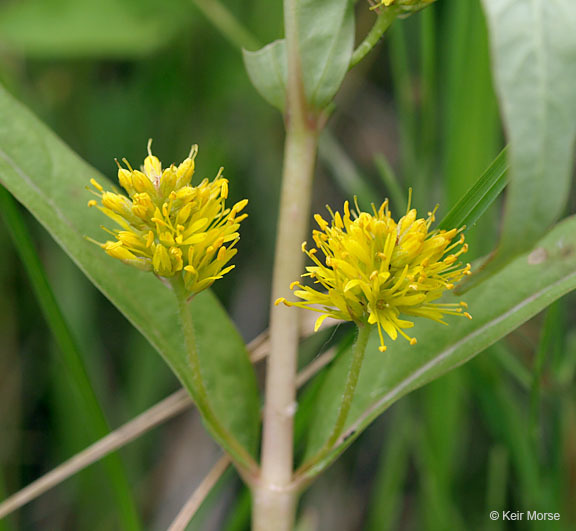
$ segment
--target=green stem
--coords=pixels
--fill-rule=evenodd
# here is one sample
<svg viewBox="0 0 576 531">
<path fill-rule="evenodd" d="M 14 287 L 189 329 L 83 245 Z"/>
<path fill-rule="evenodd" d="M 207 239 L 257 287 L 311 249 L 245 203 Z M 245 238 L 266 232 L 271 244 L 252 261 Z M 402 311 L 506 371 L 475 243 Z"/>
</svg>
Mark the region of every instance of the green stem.
<svg viewBox="0 0 576 531">
<path fill-rule="evenodd" d="M 215 438 L 230 455 L 235 462 L 240 471 L 250 478 L 256 475 L 257 465 L 254 460 L 246 450 L 230 433 L 222 424 L 212 408 L 203 378 L 196 343 L 193 319 L 188 307 L 188 297 L 182 276 L 177 276 L 172 279 L 171 284 L 176 296 L 182 329 L 184 336 L 187 353 L 191 379 L 191 385 L 194 402 L 201 413 L 208 427 Z"/>
<path fill-rule="evenodd" d="M 349 70 L 359 63 L 376 45 L 397 16 L 397 10 L 389 7 L 379 14 L 371 30 L 362 42 L 353 53 L 349 66 Z"/>
<path fill-rule="evenodd" d="M 262 46 L 259 42 L 238 20 L 222 3 L 217 0 L 193 0 L 198 8 L 204 15 L 221 33 L 232 45 L 239 49 L 256 50 Z"/>
<path fill-rule="evenodd" d="M 261 473 L 260 481 L 253 493 L 253 531 L 292 531 L 296 504 L 296 492 L 291 487 L 293 472 L 293 444 L 294 416 L 296 405 L 296 379 L 299 333 L 298 312 L 281 305 L 272 305 L 270 317 L 270 353 L 268 357 L 262 444 Z M 298 0 L 284 0 L 284 15 L 287 61 L 286 133 L 284 163 L 275 255 L 272 292 L 272 303 L 277 298 L 286 295 L 289 284 L 299 277 L 303 270 L 304 256 L 300 249 L 307 232 L 310 209 L 314 168 L 317 151 L 318 126 L 315 114 L 309 109 L 303 85 L 298 35 Z"/>
<path fill-rule="evenodd" d="M 297 475 L 309 470 L 314 466 L 328 456 L 344 431 L 349 412 L 351 407 L 358 381 L 367 344 L 371 330 L 371 326 L 366 324 L 362 325 L 358 324 L 358 335 L 354 347 L 351 364 L 348 373 L 343 396 L 340 405 L 337 418 L 331 433 L 323 447 L 307 462 L 297 471 Z"/>
<path fill-rule="evenodd" d="M 262 445 L 262 471 L 260 484 L 254 493 L 253 526 L 254 531 L 292 531 L 296 504 L 296 492 L 290 487 L 293 473 L 293 445 L 294 415 L 296 407 L 296 378 L 299 338 L 299 313 L 283 305 L 272 305 L 270 320 L 270 353 L 268 357 Z M 317 133 L 312 130 L 293 128 L 293 119 L 286 134 L 285 159 L 272 292 L 273 300 L 286 294 L 290 283 L 302 273 L 305 255 L 300 251 L 301 243 L 305 238 L 309 216 L 312 178 L 317 146 Z"/>
</svg>

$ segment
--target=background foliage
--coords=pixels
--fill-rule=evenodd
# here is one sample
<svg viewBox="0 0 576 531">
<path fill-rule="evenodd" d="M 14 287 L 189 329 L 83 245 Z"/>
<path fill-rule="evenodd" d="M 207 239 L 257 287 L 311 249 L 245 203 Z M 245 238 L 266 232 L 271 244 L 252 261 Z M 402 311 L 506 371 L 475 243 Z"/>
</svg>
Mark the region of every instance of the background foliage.
<svg viewBox="0 0 576 531">
<path fill-rule="evenodd" d="M 266 327 L 283 134 L 280 114 L 261 100 L 244 69 L 241 53 L 208 21 L 205 1 L 107 0 L 105 7 L 89 1 L 31 1 L 4 3 L 0 8 L 0 79 L 5 88 L 35 112 L 75 151 L 106 176 L 115 177 L 114 157 L 142 160 L 147 139 L 153 136 L 155 150 L 163 161 L 182 160 L 192 143 L 199 143 L 198 173 L 211 178 L 222 164 L 230 180 L 232 200 L 250 197 L 250 216 L 244 224 L 235 273 L 216 284 L 214 289 L 247 341 Z M 372 425 L 308 493 L 302 503 L 305 529 L 418 529 L 499 528 L 488 520 L 488 511 L 502 509 L 561 511 L 563 520 L 552 529 L 570 529 L 576 520 L 570 501 L 576 496 L 576 429 L 574 297 L 569 295 L 461 368 L 407 397 Z M 430 9 L 393 25 L 383 45 L 349 74 L 322 139 L 313 210 L 322 212 L 326 203 L 338 209 L 344 198 L 356 194 L 364 205 L 390 195 L 395 214 L 403 212 L 407 186 L 414 186 L 416 206 L 425 212 L 440 200 L 442 217 L 474 183 L 503 147 L 503 129 L 493 88 L 486 24 L 479 0 L 442 0 Z M 13 492 L 94 440 L 102 424 L 81 387 L 65 345 L 51 334 L 5 224 L 0 224 L 0 288 L 0 344 L 0 494 Z M 125 448 L 119 460 L 90 468 L 1 523 L 0 529 L 101 529 L 137 527 L 135 511 L 146 528 L 163 529 L 215 459 L 216 452 L 194 412 L 181 417 Z M 21 209 L 86 371 L 110 425 L 117 426 L 179 387 L 178 382 L 151 347 L 93 286 L 36 222 Z M 574 196 L 567 196 L 568 168 L 554 168 L 556 156 L 539 169 L 552 175 L 541 190 L 517 195 L 516 212 L 505 220 L 508 238 L 528 248 L 564 208 L 574 212 Z M 246 491 L 230 473 L 194 520 L 191 529 L 247 529 L 249 504 Z M 251 50 L 282 36 L 280 3 L 230 0 L 225 3 L 253 33 Z M 500 205 L 496 202 L 467 233 L 474 258 L 492 251 L 498 240 Z M 574 98 L 557 84 L 544 85 L 555 112 L 566 118 L 565 131 L 555 130 L 571 149 L 574 132 Z M 308 437 L 303 426 L 321 403 L 321 381 L 308 385 L 299 409 L 300 441 Z M 566 31 L 557 31 L 559 42 L 548 43 L 547 69 L 528 74 L 555 80 L 557 50 L 571 50 Z M 23 161 L 35 145 L 33 128 L 22 125 L 23 140 L 12 147 Z M 527 202 L 542 201 L 547 218 L 523 220 Z M 373 13 L 357 8 L 357 35 L 365 35 L 373 21 Z M 540 137 L 550 131 L 544 123 L 534 131 L 543 152 L 558 139 Z M 349 341 L 350 331 L 341 326 L 334 338 L 328 333 L 317 342 Z M 514 78 L 501 96 L 512 106 L 519 101 Z M 563 3 L 541 14 L 549 24 L 558 24 Z M 502 293 L 528 274 L 519 269 L 501 288 Z M 497 1 L 484 0 L 487 11 L 498 22 Z M 57 183 L 60 176 L 47 159 L 47 178 Z M 318 344 L 302 349 L 303 363 L 317 352 Z M 496 35 L 513 38 L 515 28 L 495 28 Z M 490 309 L 493 301 L 483 298 L 480 286 L 477 304 Z M 7 130 L 8 111 L 2 110 L 3 130 Z M 575 230 L 564 223 L 567 241 Z M 82 210 L 83 197 L 72 208 Z M 43 310 L 54 316 L 55 306 Z"/>
</svg>

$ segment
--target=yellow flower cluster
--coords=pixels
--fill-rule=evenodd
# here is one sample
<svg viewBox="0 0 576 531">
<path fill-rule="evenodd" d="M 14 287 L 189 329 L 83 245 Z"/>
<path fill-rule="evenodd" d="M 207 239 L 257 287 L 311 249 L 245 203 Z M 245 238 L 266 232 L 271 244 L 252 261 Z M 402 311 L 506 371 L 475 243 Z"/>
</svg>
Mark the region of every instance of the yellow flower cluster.
<svg viewBox="0 0 576 531">
<path fill-rule="evenodd" d="M 351 212 L 348 202 L 344 203 L 344 215 L 330 211 L 332 218 L 331 225 L 318 214 L 315 219 L 320 229 L 312 233 L 317 248 L 307 250 L 305 241 L 301 248 L 316 265 L 307 267 L 303 277 L 310 277 L 324 289 L 320 291 L 296 281 L 290 287 L 301 301 L 292 302 L 282 298 L 275 302 L 308 309 L 321 313 L 316 323 L 316 331 L 326 317 L 352 321 L 360 325 L 376 323 L 380 337 L 380 351 L 386 350 L 382 331 L 395 341 L 399 333 L 414 345 L 417 340 L 408 336 L 404 331 L 415 324 L 403 316 L 421 316 L 441 322 L 444 315 L 461 315 L 472 318 L 465 310 L 466 303 L 443 304 L 435 302 L 445 291 L 453 288 L 455 283 L 470 272 L 470 264 L 463 266 L 458 258 L 468 247 L 459 229 L 430 231 L 435 212 L 430 212 L 427 219 L 417 219 L 417 211 L 408 207 L 407 213 L 397 223 L 391 218 L 387 200 L 377 209 L 373 204 L 373 213 L 361 212 L 356 204 L 357 212 Z M 324 255 L 323 261 L 317 256 L 319 249 Z"/>
<path fill-rule="evenodd" d="M 89 206 L 96 206 L 105 214 L 117 223 L 120 228 L 112 231 L 106 229 L 116 240 L 103 243 L 96 242 L 111 256 L 145 271 L 152 271 L 160 277 L 170 278 L 182 274 L 187 293 L 193 295 L 209 287 L 214 281 L 233 269 L 234 265 L 226 266 L 237 251 L 234 247 L 239 238 L 239 223 L 248 215 L 240 213 L 247 204 L 247 200 L 240 201 L 231 208 L 225 208 L 225 200 L 228 195 L 228 181 L 219 173 L 213 181 L 204 180 L 195 187 L 190 184 L 194 171 L 197 146 L 193 146 L 188 157 L 178 166 L 173 165 L 163 169 L 160 160 L 152 154 L 149 142 L 147 156 L 141 171 L 133 169 L 124 158 L 125 168 L 119 166 L 118 179 L 128 196 L 112 191 L 105 191 L 99 183 L 92 178 L 93 193 L 100 197 L 100 205 L 95 199 L 88 202 Z"/>
</svg>

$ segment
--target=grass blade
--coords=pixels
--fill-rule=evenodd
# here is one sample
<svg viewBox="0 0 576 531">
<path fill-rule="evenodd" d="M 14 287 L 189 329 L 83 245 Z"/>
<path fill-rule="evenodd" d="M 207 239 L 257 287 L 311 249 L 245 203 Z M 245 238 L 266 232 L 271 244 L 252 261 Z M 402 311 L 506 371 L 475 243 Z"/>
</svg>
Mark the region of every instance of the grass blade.
<svg viewBox="0 0 576 531">
<path fill-rule="evenodd" d="M 380 460 L 376 474 L 366 527 L 366 531 L 380 531 L 386 529 L 397 529 L 402 509 L 402 497 L 404 485 L 409 471 L 410 457 L 410 432 L 414 429 L 412 416 L 405 402 L 398 405 L 393 421 L 394 430 L 390 430 L 387 442 L 381 453 Z"/>
<path fill-rule="evenodd" d="M 73 382 L 85 411 L 86 423 L 92 437 L 99 438 L 109 433 L 110 429 L 104 413 L 96 395 L 85 367 L 82 355 L 52 291 L 42 264 L 37 254 L 29 231 L 15 201 L 4 188 L 0 186 L 0 206 L 5 223 L 24 266 L 39 304 L 61 353 L 64 366 Z M 138 515 L 124 467 L 118 455 L 111 455 L 106 459 L 105 464 L 115 493 L 120 517 L 125 529 L 140 529 Z"/>
<path fill-rule="evenodd" d="M 486 514 L 493 510 L 500 511 L 505 508 L 506 496 L 506 491 L 508 479 L 509 465 L 509 455 L 507 449 L 501 444 L 497 444 L 492 447 L 489 456 L 488 473 L 486 495 Z M 502 521 L 490 522 L 489 529 L 497 531 L 503 528 Z"/>
<path fill-rule="evenodd" d="M 408 194 L 401 185 L 398 178 L 386 157 L 381 153 L 374 156 L 374 162 L 380 178 L 386 187 L 389 196 L 392 203 L 391 208 L 392 212 L 399 216 L 401 216 L 406 210 Z"/>
<path fill-rule="evenodd" d="M 541 413 L 543 396 L 542 385 L 542 379 L 546 362 L 551 356 L 551 352 L 554 347 L 554 342 L 557 337 L 562 335 L 561 331 L 560 306 L 558 301 L 547 309 L 542 327 L 540 340 L 534 358 L 532 370 L 532 379 L 530 393 L 530 430 L 535 450 L 538 453 L 541 449 L 541 443 L 542 417 Z"/>
<path fill-rule="evenodd" d="M 328 168 L 335 180 L 349 198 L 356 196 L 362 208 L 367 208 L 378 197 L 378 193 L 367 181 L 357 168 L 330 130 L 326 130 L 322 135 L 319 142 L 319 155 L 323 162 Z"/>
<path fill-rule="evenodd" d="M 497 198 L 507 184 L 508 165 L 506 157 L 506 148 L 504 148 L 494 160 L 485 172 L 478 180 L 448 213 L 438 225 L 438 229 L 447 229 L 464 226 L 468 229 L 472 227 Z"/>
<path fill-rule="evenodd" d="M 524 506 L 540 510 L 548 506 L 544 497 L 546 493 L 541 482 L 538 464 L 538 460 L 529 437 L 526 437 L 527 417 L 524 413 L 524 405 L 506 384 L 499 372 L 494 366 L 484 359 L 475 364 L 475 371 L 478 376 L 473 383 L 484 419 L 494 439 L 504 446 L 507 450 L 516 480 L 515 489 L 515 494 L 522 502 Z"/>
</svg>

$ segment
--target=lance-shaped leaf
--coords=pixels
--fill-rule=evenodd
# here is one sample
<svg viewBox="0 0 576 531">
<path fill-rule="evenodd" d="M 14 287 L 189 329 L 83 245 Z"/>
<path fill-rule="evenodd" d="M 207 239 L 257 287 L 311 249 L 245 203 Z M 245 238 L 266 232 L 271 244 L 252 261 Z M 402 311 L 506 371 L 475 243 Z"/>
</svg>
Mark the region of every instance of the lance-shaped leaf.
<svg viewBox="0 0 576 531">
<path fill-rule="evenodd" d="M 390 344 L 387 352 L 379 353 L 377 334 L 373 333 L 368 346 L 352 406 L 338 449 L 342 450 L 383 411 L 404 395 L 464 363 L 529 319 L 559 297 L 576 288 L 576 217 L 571 217 L 555 227 L 532 252 L 522 255 L 477 287 L 470 290 L 462 297 L 468 304 L 473 320 L 451 317 L 449 327 L 429 320 L 417 319 L 412 335 L 418 338 L 418 345 L 412 346 L 401 338 Z M 347 350 L 331 367 L 315 403 L 316 413 L 312 419 L 305 459 L 312 458 L 328 439 L 335 422 L 351 358 L 351 351 Z M 311 471 L 318 472 L 336 456 L 336 451 Z M 447 303 L 461 300 L 446 296 Z"/>
<path fill-rule="evenodd" d="M 0 88 L 0 181 L 44 226 L 59 244 L 89 278 L 142 333 L 161 354 L 185 387 L 191 390 L 192 385 L 183 338 L 180 328 L 175 295 L 152 274 L 139 271 L 110 258 L 100 248 L 86 240 L 85 235 L 98 239 L 103 236 L 99 226 L 107 220 L 99 211 L 86 207 L 91 196 L 85 187 L 92 177 L 110 189 L 111 184 L 74 153 L 26 109 Z M 254 374 L 243 341 L 221 306 L 210 292 L 202 292 L 190 305 L 196 328 L 201 367 L 213 410 L 222 423 L 244 447 L 253 452 L 256 446 L 259 421 L 259 398 Z"/>
<path fill-rule="evenodd" d="M 511 170 L 511 179 L 507 197 L 500 252 L 498 263 L 502 264 L 516 254 L 529 248 L 562 214 L 568 194 L 576 133 L 576 19 L 576 2 L 572 0 L 483 0 L 489 28 L 496 85 L 509 143 L 509 159 Z"/>
</svg>

